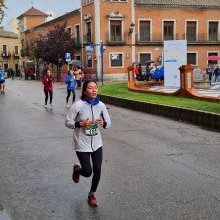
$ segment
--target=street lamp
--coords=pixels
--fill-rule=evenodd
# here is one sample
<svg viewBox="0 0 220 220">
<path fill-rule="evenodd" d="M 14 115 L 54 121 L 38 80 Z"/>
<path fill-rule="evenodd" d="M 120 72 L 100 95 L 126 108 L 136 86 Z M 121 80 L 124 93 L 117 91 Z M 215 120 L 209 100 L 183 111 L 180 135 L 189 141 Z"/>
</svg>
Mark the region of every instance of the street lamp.
<svg viewBox="0 0 220 220">
<path fill-rule="evenodd" d="M 58 56 L 58 68 L 57 81 L 61 80 L 60 79 L 60 65 L 61 67 L 62 58 L 59 57 L 59 54 Z"/>
<path fill-rule="evenodd" d="M 104 66 L 103 57 L 105 49 L 105 45 L 104 45 L 102 40 L 101 39 L 100 46 L 101 60 L 101 69 L 102 83 L 102 87 L 104 83 Z"/>
<path fill-rule="evenodd" d="M 135 24 L 132 22 L 130 25 L 129 30 L 129 34 L 132 34 L 133 33 Z"/>
</svg>

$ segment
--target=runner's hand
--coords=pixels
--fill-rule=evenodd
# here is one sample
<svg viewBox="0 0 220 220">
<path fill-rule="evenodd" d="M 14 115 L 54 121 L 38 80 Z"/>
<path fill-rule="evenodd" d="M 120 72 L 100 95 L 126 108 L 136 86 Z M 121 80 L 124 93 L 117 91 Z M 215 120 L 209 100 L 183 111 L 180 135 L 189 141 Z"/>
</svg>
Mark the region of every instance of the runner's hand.
<svg viewBox="0 0 220 220">
<path fill-rule="evenodd" d="M 102 118 L 100 118 L 95 121 L 95 122 L 101 126 L 102 127 L 103 127 L 104 121 Z"/>
<path fill-rule="evenodd" d="M 85 128 L 86 127 L 87 127 L 94 124 L 91 120 L 90 122 L 88 118 L 87 120 L 85 120 L 81 122 L 80 121 L 80 126 Z"/>
</svg>

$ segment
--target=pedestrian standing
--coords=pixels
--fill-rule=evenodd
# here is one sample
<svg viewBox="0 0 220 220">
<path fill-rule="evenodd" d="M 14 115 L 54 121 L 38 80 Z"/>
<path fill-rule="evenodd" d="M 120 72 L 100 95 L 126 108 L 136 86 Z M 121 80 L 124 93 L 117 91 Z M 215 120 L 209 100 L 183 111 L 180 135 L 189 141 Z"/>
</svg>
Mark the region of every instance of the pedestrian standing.
<svg viewBox="0 0 220 220">
<path fill-rule="evenodd" d="M 5 94 L 5 72 L 3 68 L 2 67 L 1 65 L 0 68 L 0 87 L 1 95 L 4 94 Z"/>
<path fill-rule="evenodd" d="M 79 160 L 80 164 L 74 164 L 72 178 L 75 183 L 79 183 L 80 176 L 89 177 L 93 174 L 92 182 L 90 191 L 88 195 L 88 201 L 89 205 L 93 206 L 97 206 L 98 204 L 94 194 L 95 194 L 100 180 L 101 172 L 101 167 L 103 158 L 103 154 L 102 150 L 103 144 L 101 135 L 100 130 L 101 127 L 105 128 L 109 128 L 111 126 L 111 122 L 109 114 L 104 103 L 99 100 L 97 96 L 98 94 L 98 88 L 96 82 L 92 81 L 85 81 L 83 85 L 81 99 L 75 102 L 71 107 L 66 119 L 65 124 L 67 128 L 73 129 L 73 139 L 74 147 L 77 156 Z M 90 157 L 92 161 L 92 168 L 91 164 Z"/>
<path fill-rule="evenodd" d="M 65 81 L 67 85 L 67 92 L 66 103 L 66 107 L 69 107 L 69 103 L 68 105 L 69 98 L 72 92 L 73 100 L 72 98 L 72 103 L 74 103 L 76 95 L 75 92 L 76 82 L 73 76 L 73 72 L 71 71 L 69 71 L 69 76 L 68 74 Z"/>
<path fill-rule="evenodd" d="M 148 65 L 147 63 L 146 68 L 146 81 L 149 81 L 151 78 L 151 69 L 152 69 L 149 63 Z"/>
<path fill-rule="evenodd" d="M 215 81 L 215 82 L 219 81 L 218 82 L 220 81 L 219 76 L 220 78 L 220 69 L 218 65 L 217 64 L 215 71 L 214 69 Z"/>
<path fill-rule="evenodd" d="M 48 96 L 50 97 L 50 105 L 52 109 L 54 106 L 52 100 L 53 102 L 53 91 L 54 77 L 50 70 L 48 69 L 46 73 L 42 78 L 42 82 L 44 86 L 45 99 L 45 103 L 44 107 L 47 108 Z"/>
<path fill-rule="evenodd" d="M 210 85 L 211 85 L 212 75 L 212 70 L 210 62 L 207 66 L 206 71 L 207 76 L 208 75 Z"/>
<path fill-rule="evenodd" d="M 76 65 L 75 69 L 74 74 L 77 85 L 77 88 L 81 88 L 81 70 L 78 65 L 77 67 Z"/>
<path fill-rule="evenodd" d="M 134 71 L 136 79 L 139 80 L 139 69 L 138 64 L 134 64 Z"/>
</svg>

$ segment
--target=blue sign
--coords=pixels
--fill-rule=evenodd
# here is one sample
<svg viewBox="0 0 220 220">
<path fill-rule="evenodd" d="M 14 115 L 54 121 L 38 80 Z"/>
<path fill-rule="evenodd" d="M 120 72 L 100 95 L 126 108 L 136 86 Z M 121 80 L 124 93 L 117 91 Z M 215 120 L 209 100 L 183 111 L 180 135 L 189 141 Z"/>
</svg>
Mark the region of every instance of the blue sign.
<svg viewBox="0 0 220 220">
<path fill-rule="evenodd" d="M 71 53 L 67 53 L 66 52 L 65 57 L 66 62 L 70 62 L 71 60 Z"/>
<path fill-rule="evenodd" d="M 85 48 L 87 52 L 94 51 L 94 46 L 92 45 L 87 45 Z"/>
</svg>

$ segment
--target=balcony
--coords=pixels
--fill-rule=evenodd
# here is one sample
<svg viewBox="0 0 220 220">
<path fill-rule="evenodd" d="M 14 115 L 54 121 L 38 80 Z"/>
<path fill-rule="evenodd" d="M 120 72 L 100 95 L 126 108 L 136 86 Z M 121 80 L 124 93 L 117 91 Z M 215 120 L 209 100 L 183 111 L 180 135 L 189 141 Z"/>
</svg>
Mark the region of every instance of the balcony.
<svg viewBox="0 0 220 220">
<path fill-rule="evenodd" d="M 6 51 L 4 52 L 2 52 L 2 57 L 5 58 L 9 58 L 11 55 L 11 53 Z"/>
<path fill-rule="evenodd" d="M 78 36 L 78 38 L 73 38 L 74 46 L 77 48 L 81 48 L 81 40 Z"/>
<path fill-rule="evenodd" d="M 19 56 L 18 52 L 14 52 L 14 58 L 18 59 L 19 57 Z"/>
<path fill-rule="evenodd" d="M 93 44 L 93 35 L 89 33 L 87 33 L 87 34 L 83 36 L 83 44 L 86 45 Z"/>
<path fill-rule="evenodd" d="M 148 35 L 142 35 L 136 34 L 136 44 L 139 45 L 163 45 L 163 40 L 187 40 L 187 44 L 190 45 L 211 45 L 209 44 L 216 45 L 220 45 L 220 35 L 212 35 L 205 33 L 200 34 L 196 35 L 190 35 L 186 36 L 185 34 L 177 34 L 163 37 L 161 33 L 157 33 L 159 34 L 152 34 L 152 36 Z"/>
<path fill-rule="evenodd" d="M 126 34 L 118 35 L 109 35 L 108 33 L 107 38 L 107 42 L 106 40 L 107 45 L 113 46 L 118 45 L 125 45 L 126 43 Z"/>
</svg>

